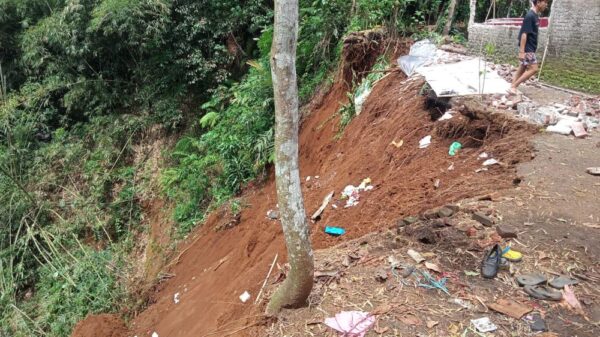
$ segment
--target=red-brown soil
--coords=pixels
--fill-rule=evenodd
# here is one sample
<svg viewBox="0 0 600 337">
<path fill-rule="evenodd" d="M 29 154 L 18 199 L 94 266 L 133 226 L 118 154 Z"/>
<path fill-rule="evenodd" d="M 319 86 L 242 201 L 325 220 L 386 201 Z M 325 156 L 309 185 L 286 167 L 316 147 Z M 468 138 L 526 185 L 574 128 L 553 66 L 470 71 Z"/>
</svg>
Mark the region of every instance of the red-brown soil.
<svg viewBox="0 0 600 337">
<path fill-rule="evenodd" d="M 89 315 L 83 320 L 76 325 L 71 336 L 101 337 L 120 337 L 125 336 L 128 330 L 127 328 L 119 316 L 111 314 L 102 314 L 98 315 Z"/>
<path fill-rule="evenodd" d="M 318 107 L 305 117 L 300 134 L 300 162 L 305 204 L 309 215 L 315 211 L 329 192 L 334 191 L 338 208 L 327 207 L 320 221 L 310 225 L 312 241 L 315 249 L 327 247 L 393 226 L 397 219 L 454 201 L 511 187 L 516 176 L 515 163 L 531 158 L 527 138 L 533 133 L 530 128 L 499 113 L 478 114 L 480 119 L 473 120 L 461 115 L 447 122 L 435 122 L 426 108 L 426 97 L 419 94 L 424 84 L 420 79 L 405 80 L 405 75 L 395 70 L 377 84 L 360 114 L 340 134 L 337 110 L 346 100 L 346 88 L 340 84 L 334 85 Z M 275 182 L 272 175 L 264 185 L 249 189 L 241 196 L 247 207 L 242 210 L 239 224 L 231 229 L 215 231 L 215 227 L 227 221 L 216 212 L 180 248 L 180 254 L 167 272 L 171 277 L 160 283 L 151 297 L 152 304 L 132 320 L 129 336 L 151 336 L 154 331 L 160 336 L 203 336 L 256 335 L 257 331 L 244 328 L 257 322 L 266 299 L 259 305 L 253 304 L 275 254 L 279 254 L 279 264 L 285 263 L 285 250 L 280 222 L 267 219 L 266 211 L 276 208 Z M 339 201 L 341 191 L 347 184 L 357 185 L 366 177 L 372 178 L 373 190 L 361 193 L 359 206 L 344 208 L 345 201 Z M 485 151 L 505 164 L 490 167 L 486 172 L 474 173 L 481 166 L 480 153 Z M 330 237 L 323 232 L 325 226 L 338 226 L 346 229 L 347 234 L 341 237 Z M 453 141 L 460 141 L 468 146 L 455 157 L 448 156 L 448 148 Z M 431 147 L 418 149 L 419 140 L 428 135 L 433 137 Z M 245 305 L 237 297 L 246 290 L 253 296 Z M 180 293 L 180 303 L 174 304 L 175 293 Z M 390 143 L 402 141 L 403 145 L 398 148 Z M 89 336 L 78 333 L 77 328 L 72 337 Z M 437 190 L 433 184 L 438 178 L 441 182 Z M 447 170 L 453 163 L 454 170 Z"/>
</svg>

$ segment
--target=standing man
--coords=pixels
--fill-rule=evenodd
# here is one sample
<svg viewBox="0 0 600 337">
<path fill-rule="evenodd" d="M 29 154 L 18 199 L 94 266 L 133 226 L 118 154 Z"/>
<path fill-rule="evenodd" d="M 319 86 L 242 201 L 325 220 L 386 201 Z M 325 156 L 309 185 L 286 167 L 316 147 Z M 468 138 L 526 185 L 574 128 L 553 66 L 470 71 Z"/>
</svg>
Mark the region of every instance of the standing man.
<svg viewBox="0 0 600 337">
<path fill-rule="evenodd" d="M 538 62 L 535 54 L 537 50 L 538 42 L 538 34 L 540 21 L 539 16 L 548 6 L 548 0 L 533 0 L 533 5 L 524 18 L 518 37 L 519 41 L 519 68 L 511 85 L 510 94 L 517 94 L 517 87 L 522 83 L 526 81 L 538 71 Z"/>
</svg>

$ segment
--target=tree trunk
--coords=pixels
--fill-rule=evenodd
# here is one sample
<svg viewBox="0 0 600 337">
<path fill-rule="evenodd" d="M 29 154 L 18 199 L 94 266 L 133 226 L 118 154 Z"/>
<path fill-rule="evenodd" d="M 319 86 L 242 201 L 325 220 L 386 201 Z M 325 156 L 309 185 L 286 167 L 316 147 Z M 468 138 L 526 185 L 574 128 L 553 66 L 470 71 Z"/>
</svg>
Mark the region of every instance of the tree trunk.
<svg viewBox="0 0 600 337">
<path fill-rule="evenodd" d="M 448 13 L 448 17 L 447 21 L 443 30 L 443 35 L 448 37 L 454 17 L 457 0 L 451 0 L 449 6 Z"/>
<path fill-rule="evenodd" d="M 274 93 L 276 125 L 275 130 L 275 163 L 277 194 L 283 230 L 291 269 L 285 281 L 272 296 L 267 308 L 267 314 L 277 314 L 281 308 L 296 308 L 305 305 L 313 285 L 314 263 L 307 222 L 301 190 L 298 160 L 298 126 L 299 122 L 297 81 L 296 72 L 296 49 L 298 29 L 298 0 L 275 0 L 275 20 L 273 42 L 271 52 L 271 68 Z"/>
<path fill-rule="evenodd" d="M 470 0 L 470 9 L 469 22 L 469 26 L 473 25 L 475 22 L 476 12 L 477 0 Z"/>
</svg>

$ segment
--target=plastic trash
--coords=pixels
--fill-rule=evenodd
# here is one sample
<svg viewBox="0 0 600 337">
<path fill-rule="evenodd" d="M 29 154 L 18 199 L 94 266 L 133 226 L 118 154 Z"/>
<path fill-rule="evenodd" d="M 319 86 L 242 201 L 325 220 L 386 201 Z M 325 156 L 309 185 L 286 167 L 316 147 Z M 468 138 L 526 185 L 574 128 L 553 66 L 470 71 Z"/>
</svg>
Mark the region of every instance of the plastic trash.
<svg viewBox="0 0 600 337">
<path fill-rule="evenodd" d="M 369 87 L 356 96 L 354 100 L 355 110 L 357 117 L 361 113 L 364 103 L 370 94 L 372 90 L 370 87 Z"/>
<path fill-rule="evenodd" d="M 248 301 L 251 297 L 251 295 L 247 292 L 249 291 L 245 291 L 244 293 L 239 296 L 239 299 L 244 303 Z"/>
<path fill-rule="evenodd" d="M 490 332 L 497 330 L 497 325 L 493 324 L 489 318 L 490 317 L 481 317 L 483 318 L 476 319 L 471 321 L 476 330 L 483 333 Z"/>
<path fill-rule="evenodd" d="M 427 136 L 420 140 L 419 144 L 419 148 L 423 149 L 426 148 L 430 146 L 432 137 L 431 136 Z"/>
<path fill-rule="evenodd" d="M 489 159 L 483 162 L 483 166 L 490 166 L 499 164 L 501 163 L 497 160 L 492 158 L 493 159 Z"/>
<path fill-rule="evenodd" d="M 333 236 L 340 236 L 344 234 L 345 234 L 345 230 L 343 228 L 337 227 L 331 227 L 327 226 L 326 228 L 325 226 L 325 233 L 326 233 Z"/>
<path fill-rule="evenodd" d="M 324 323 L 328 326 L 337 331 L 343 333 L 344 336 L 363 337 L 371 327 L 375 324 L 376 318 L 375 316 L 369 313 L 360 311 L 342 311 L 333 317 L 324 319 Z"/>
<path fill-rule="evenodd" d="M 462 144 L 459 142 L 453 142 L 450 147 L 449 150 L 449 155 L 451 156 L 455 156 L 458 152 L 458 151 L 462 149 Z"/>
<path fill-rule="evenodd" d="M 547 128 L 547 131 L 564 135 L 570 135 L 572 131 L 572 124 L 577 121 L 565 118 L 562 118 L 556 125 L 552 125 Z"/>
<path fill-rule="evenodd" d="M 180 293 L 178 292 L 179 293 L 175 293 L 173 297 L 174 303 L 177 304 L 180 302 Z"/>
<path fill-rule="evenodd" d="M 448 111 L 444 113 L 438 120 L 439 121 L 449 120 L 453 118 L 454 116 L 453 117 L 452 111 Z"/>
<path fill-rule="evenodd" d="M 412 46 L 408 55 L 402 56 L 397 61 L 400 67 L 405 73 L 409 78 L 416 70 L 416 69 L 427 64 L 432 61 L 435 57 L 437 51 L 437 47 L 429 40 L 423 40 L 417 42 Z"/>
</svg>

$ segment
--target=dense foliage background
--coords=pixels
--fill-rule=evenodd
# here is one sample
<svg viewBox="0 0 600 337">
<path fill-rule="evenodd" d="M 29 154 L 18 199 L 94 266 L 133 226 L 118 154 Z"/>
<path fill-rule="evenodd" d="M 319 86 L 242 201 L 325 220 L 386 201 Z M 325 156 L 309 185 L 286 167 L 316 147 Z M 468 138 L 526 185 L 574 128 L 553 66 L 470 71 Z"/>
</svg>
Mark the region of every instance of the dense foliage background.
<svg viewBox="0 0 600 337">
<path fill-rule="evenodd" d="M 148 195 L 170 200 L 179 238 L 201 222 L 207 211 L 233 198 L 244 184 L 264 175 L 265 169 L 273 160 L 273 108 L 271 79 L 268 59 L 272 32 L 272 0 L 0 0 L 0 192 L 0 336 L 68 336 L 74 324 L 88 313 L 125 310 L 132 305 L 127 279 L 136 266 L 131 257 L 137 237 L 146 232 L 142 202 Z M 396 35 L 432 35 L 444 25 L 448 1 L 436 0 L 301 0 L 301 17 L 298 55 L 301 102 L 307 102 L 318 86 L 327 84 L 338 60 L 343 36 L 348 32 L 383 26 Z M 175 146 L 162 155 L 166 161 L 156 185 L 134 149 L 149 140 L 148 133 L 159 128 L 165 136 L 177 140 Z M 468 17 L 468 1 L 459 1 L 458 21 Z M 460 23 L 453 31 L 461 40 Z"/>
</svg>

